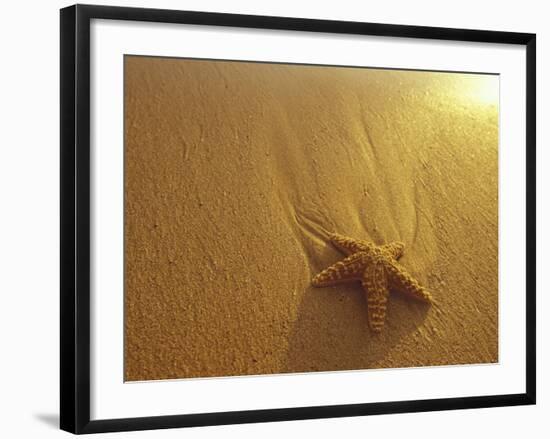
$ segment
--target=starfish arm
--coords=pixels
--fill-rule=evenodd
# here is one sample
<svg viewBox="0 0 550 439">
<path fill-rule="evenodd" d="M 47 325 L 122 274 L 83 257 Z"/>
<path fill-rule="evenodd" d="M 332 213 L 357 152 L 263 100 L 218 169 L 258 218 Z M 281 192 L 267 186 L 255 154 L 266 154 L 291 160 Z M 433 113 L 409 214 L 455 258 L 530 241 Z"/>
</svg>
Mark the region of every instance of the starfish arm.
<svg viewBox="0 0 550 439">
<path fill-rule="evenodd" d="M 332 233 L 328 236 L 333 245 L 339 250 L 345 254 L 348 255 L 362 251 L 369 251 L 370 247 L 369 243 L 344 236 L 338 234 Z"/>
<path fill-rule="evenodd" d="M 356 253 L 332 265 L 321 272 L 312 279 L 312 285 L 315 287 L 321 287 L 333 285 L 344 282 L 361 279 L 362 272 L 364 271 L 363 254 L 359 253 Z"/>
<path fill-rule="evenodd" d="M 396 241 L 382 246 L 382 249 L 387 252 L 396 260 L 397 260 L 402 256 L 404 249 L 404 243 Z"/>
<path fill-rule="evenodd" d="M 380 332 L 384 326 L 386 313 L 386 308 L 389 292 L 387 275 L 383 264 L 378 263 L 369 266 L 364 272 L 362 282 L 366 295 L 368 310 L 368 316 L 370 329 L 374 332 Z"/>
<path fill-rule="evenodd" d="M 408 296 L 425 302 L 432 303 L 432 295 L 423 287 L 402 267 L 395 263 L 390 263 L 385 265 L 390 279 L 390 285 L 391 287 Z"/>
</svg>

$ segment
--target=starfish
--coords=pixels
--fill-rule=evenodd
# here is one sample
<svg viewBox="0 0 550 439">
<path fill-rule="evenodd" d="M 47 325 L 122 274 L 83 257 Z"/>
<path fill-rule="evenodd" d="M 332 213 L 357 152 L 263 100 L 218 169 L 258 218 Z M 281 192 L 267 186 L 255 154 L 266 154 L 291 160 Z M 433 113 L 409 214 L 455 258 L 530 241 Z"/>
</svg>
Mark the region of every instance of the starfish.
<svg viewBox="0 0 550 439">
<path fill-rule="evenodd" d="M 312 279 L 312 286 L 317 287 L 323 287 L 351 281 L 361 281 L 367 301 L 369 325 L 371 330 L 376 333 L 380 333 L 385 323 L 386 307 L 390 289 L 399 291 L 409 297 L 432 304 L 432 297 L 397 261 L 403 254 L 404 244 L 400 242 L 393 242 L 389 244 L 378 246 L 370 242 L 355 239 L 332 233 L 328 237 L 335 247 L 348 257 L 325 269 Z"/>
</svg>

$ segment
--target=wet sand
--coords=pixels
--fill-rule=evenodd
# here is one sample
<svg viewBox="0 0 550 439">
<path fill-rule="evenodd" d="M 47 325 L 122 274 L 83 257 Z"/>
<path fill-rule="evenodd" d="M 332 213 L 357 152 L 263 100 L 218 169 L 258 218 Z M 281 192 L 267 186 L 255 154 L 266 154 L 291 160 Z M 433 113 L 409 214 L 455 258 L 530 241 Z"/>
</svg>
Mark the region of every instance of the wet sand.
<svg viewBox="0 0 550 439">
<path fill-rule="evenodd" d="M 498 100 L 498 76 L 170 59 L 129 56 L 125 58 L 125 380 L 140 380 L 498 362 Z M 437 305 L 428 306 L 391 291 L 384 330 L 378 335 L 369 330 L 366 301 L 359 282 L 326 288 L 312 288 L 311 277 L 343 257 L 326 239 L 329 231 L 382 244 L 397 240 L 406 243 L 401 264 L 432 293 Z"/>
</svg>

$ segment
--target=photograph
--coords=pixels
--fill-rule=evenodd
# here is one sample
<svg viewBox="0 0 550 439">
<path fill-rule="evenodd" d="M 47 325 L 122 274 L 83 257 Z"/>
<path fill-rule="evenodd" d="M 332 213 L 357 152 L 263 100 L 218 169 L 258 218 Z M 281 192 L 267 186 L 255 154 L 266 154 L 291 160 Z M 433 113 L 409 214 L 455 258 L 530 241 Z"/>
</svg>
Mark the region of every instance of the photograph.
<svg viewBox="0 0 550 439">
<path fill-rule="evenodd" d="M 364 66 L 322 65 L 136 55 L 124 53 L 124 382 L 427 367 L 499 363 L 499 74 L 483 72 L 434 71 Z"/>
<path fill-rule="evenodd" d="M 79 435 L 102 438 L 207 439 L 355 438 L 454 439 L 545 437 L 550 411 L 550 380 L 540 379 L 549 356 L 550 325 L 543 320 L 550 311 L 550 279 L 544 278 L 550 235 L 544 225 L 549 223 L 550 149 L 544 146 L 550 87 L 543 87 L 549 64 L 550 25 L 542 2 L 442 1 L 337 2 L 185 0 L 103 0 L 84 3 L 33 1 L 5 3 L 2 33 L 4 61 L 0 106 L 5 107 L 0 145 L 2 204 L 2 319 L 1 404 L 5 415 L 0 437 L 53 439 Z"/>
</svg>

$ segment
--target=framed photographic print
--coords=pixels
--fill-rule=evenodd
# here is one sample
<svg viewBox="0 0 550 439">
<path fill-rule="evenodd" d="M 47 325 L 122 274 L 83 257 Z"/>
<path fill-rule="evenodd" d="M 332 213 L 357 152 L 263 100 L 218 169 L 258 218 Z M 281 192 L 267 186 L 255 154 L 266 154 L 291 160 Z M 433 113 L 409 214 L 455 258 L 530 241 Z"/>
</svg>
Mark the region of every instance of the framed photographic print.
<svg viewBox="0 0 550 439">
<path fill-rule="evenodd" d="M 76 5 L 61 10 L 61 428 L 74 433 L 86 433 L 531 404 L 535 404 L 535 38 L 533 34 L 165 10 Z"/>
</svg>

